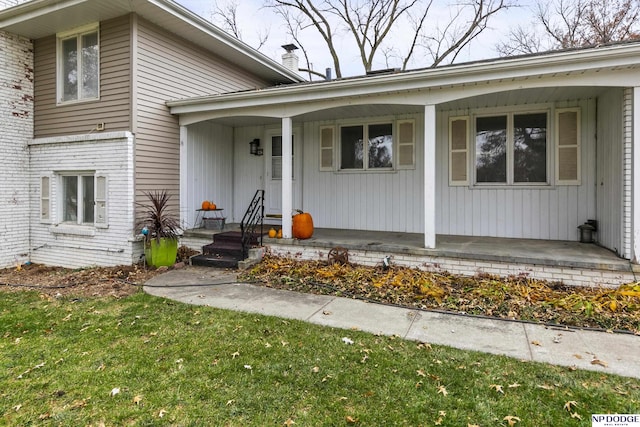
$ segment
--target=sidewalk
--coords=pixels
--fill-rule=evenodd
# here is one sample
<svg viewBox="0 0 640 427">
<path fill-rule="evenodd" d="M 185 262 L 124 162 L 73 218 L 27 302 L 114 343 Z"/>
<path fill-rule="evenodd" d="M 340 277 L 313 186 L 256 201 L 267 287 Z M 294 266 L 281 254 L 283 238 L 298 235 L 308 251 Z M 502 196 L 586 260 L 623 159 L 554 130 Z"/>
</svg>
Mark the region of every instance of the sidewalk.
<svg viewBox="0 0 640 427">
<path fill-rule="evenodd" d="M 375 304 L 339 297 L 314 295 L 266 288 L 237 282 L 235 273 L 207 268 L 190 267 L 180 270 L 173 270 L 153 278 L 144 286 L 144 291 L 150 294 L 186 303 L 295 319 L 330 327 L 361 330 L 373 333 L 398 336 L 409 340 L 444 345 L 460 349 L 503 355 L 526 361 L 543 362 L 612 374 L 640 378 L 640 336 L 563 328 L 549 327 L 528 323 L 431 312 Z"/>
</svg>

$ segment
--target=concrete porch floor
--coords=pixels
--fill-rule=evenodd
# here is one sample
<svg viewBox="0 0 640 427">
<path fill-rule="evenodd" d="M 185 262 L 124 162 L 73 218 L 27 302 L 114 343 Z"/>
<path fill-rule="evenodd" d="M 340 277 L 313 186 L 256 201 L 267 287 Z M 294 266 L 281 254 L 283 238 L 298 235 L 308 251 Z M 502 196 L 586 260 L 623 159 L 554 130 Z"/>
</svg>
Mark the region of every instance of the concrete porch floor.
<svg viewBox="0 0 640 427">
<path fill-rule="evenodd" d="M 306 240 L 264 238 L 264 245 L 295 245 L 326 249 L 327 251 L 338 246 L 353 250 L 382 252 L 390 255 L 403 254 L 418 256 L 444 257 L 470 260 L 491 261 L 520 264 L 627 272 L 640 272 L 640 266 L 632 264 L 627 260 L 620 258 L 613 252 L 595 244 L 587 244 L 576 241 L 563 241 L 446 235 L 437 235 L 435 249 L 424 249 L 424 235 L 417 233 L 410 233 L 352 230 L 316 228 L 312 237 Z M 190 236 L 211 237 L 215 230 L 195 229 L 187 232 Z M 239 224 L 227 224 L 224 231 L 239 230 Z M 265 225 L 265 234 L 271 226 Z"/>
</svg>

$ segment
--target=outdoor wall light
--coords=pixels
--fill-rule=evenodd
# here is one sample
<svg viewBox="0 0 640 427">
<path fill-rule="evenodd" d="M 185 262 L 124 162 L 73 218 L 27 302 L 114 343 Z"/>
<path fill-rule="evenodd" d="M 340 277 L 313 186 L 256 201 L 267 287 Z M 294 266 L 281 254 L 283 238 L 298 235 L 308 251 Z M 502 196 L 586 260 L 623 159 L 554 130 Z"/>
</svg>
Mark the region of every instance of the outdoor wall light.
<svg viewBox="0 0 640 427">
<path fill-rule="evenodd" d="M 249 143 L 250 145 L 250 154 L 258 156 L 262 156 L 263 154 L 263 150 L 260 146 L 260 139 L 256 138 Z"/>
</svg>

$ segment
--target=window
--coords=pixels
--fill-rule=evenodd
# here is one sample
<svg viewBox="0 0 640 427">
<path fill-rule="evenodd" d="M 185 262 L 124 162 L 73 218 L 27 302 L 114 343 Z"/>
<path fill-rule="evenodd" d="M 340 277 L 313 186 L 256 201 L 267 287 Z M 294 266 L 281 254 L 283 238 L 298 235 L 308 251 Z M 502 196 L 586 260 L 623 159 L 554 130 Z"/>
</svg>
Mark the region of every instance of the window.
<svg viewBox="0 0 640 427">
<path fill-rule="evenodd" d="M 272 179 L 277 180 L 282 180 L 282 168 L 283 164 L 282 149 L 282 136 L 278 135 L 271 137 L 271 159 L 272 175 Z M 294 148 L 294 144 L 292 144 L 292 178 L 294 178 L 294 154 L 293 152 Z M 292 134 L 292 143 L 294 138 Z"/>
<path fill-rule="evenodd" d="M 391 123 L 378 124 L 342 126 L 340 130 L 341 156 L 341 169 L 345 170 L 354 169 L 391 169 L 393 166 L 393 127 Z"/>
<path fill-rule="evenodd" d="M 96 176 L 92 173 L 84 173 L 80 174 L 66 174 L 60 175 L 60 188 L 61 222 L 87 225 L 106 226 L 107 222 L 107 179 L 103 176 Z M 45 183 L 43 179 L 41 192 L 44 188 Z"/>
<path fill-rule="evenodd" d="M 58 98 L 61 103 L 66 102 L 93 99 L 97 99 L 99 95 L 99 50 L 98 27 L 96 24 L 69 32 L 58 34 Z"/>
<path fill-rule="evenodd" d="M 477 117 L 475 123 L 475 156 L 476 184 L 544 184 L 548 182 L 547 175 L 547 112 L 524 113 Z"/>
</svg>

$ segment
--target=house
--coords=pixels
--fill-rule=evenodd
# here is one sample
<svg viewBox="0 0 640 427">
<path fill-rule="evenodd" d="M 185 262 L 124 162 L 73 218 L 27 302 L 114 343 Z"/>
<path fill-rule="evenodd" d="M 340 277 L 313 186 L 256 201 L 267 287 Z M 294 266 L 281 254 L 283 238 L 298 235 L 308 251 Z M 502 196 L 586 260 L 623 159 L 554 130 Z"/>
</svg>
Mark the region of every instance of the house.
<svg viewBox="0 0 640 427">
<path fill-rule="evenodd" d="M 260 138 L 264 156 L 252 156 L 247 149 L 234 152 L 233 168 L 222 185 L 234 189 L 234 212 L 239 212 L 256 188 L 265 188 L 266 214 L 286 214 L 296 207 L 312 213 L 317 228 L 420 234 L 422 250 L 397 257 L 400 263 L 419 266 L 425 259 L 448 270 L 472 273 L 477 270 L 507 274 L 523 273 L 580 284 L 612 284 L 635 280 L 640 251 L 640 162 L 638 156 L 640 116 L 640 43 L 633 42 L 402 72 L 391 72 L 335 81 L 293 84 L 265 89 L 174 100 L 167 103 L 181 125 L 181 206 L 193 206 L 204 196 L 204 189 L 194 185 L 207 170 L 225 168 L 224 161 L 201 163 L 202 158 L 220 159 L 230 146 L 238 147 Z M 560 259 L 534 259 L 523 265 L 512 257 L 488 257 L 482 262 L 439 255 L 436 236 L 481 237 L 504 239 L 533 239 L 551 242 L 578 242 L 581 224 L 596 224 L 598 245 L 616 254 L 619 261 L 606 265 L 587 259 L 563 264 Z M 316 247 L 289 241 L 291 216 L 282 215 L 283 241 L 272 243 L 271 251 L 311 258 L 326 257 L 328 247 Z M 386 253 L 362 246 L 356 255 L 360 261 L 376 264 Z M 185 222 L 194 223 L 194 209 L 185 211 Z"/>
<path fill-rule="evenodd" d="M 172 99 L 259 89 L 303 81 L 300 76 L 256 51 L 171 0 L 83 0 L 77 1 L 35 0 L 0 11 L 0 127 L 0 148 L 5 157 L 0 175 L 0 267 L 30 262 L 71 267 L 128 264 L 138 261 L 142 248 L 135 229 L 135 202 L 144 201 L 143 191 L 167 188 L 172 195 L 176 210 L 180 199 L 180 130 L 177 117 L 171 114 L 165 102 Z M 207 197 L 219 200 L 230 198 L 230 188 L 212 184 L 207 190 Z M 200 179 L 217 179 L 210 175 Z"/>
<path fill-rule="evenodd" d="M 0 27 L 17 47 L 12 80 L 3 87 L 15 99 L 4 123 L 21 123 L 22 137 L 2 137 L 1 144 L 16 143 L 14 167 L 4 174 L 17 182 L 3 198 L 16 201 L 2 207 L 11 217 L 7 227 L 17 243 L 1 253 L 4 264 L 26 259 L 40 263 L 74 266 L 133 263 L 142 249 L 135 230 L 135 203 L 146 189 L 167 188 L 173 193 L 185 228 L 197 227 L 200 201 L 212 199 L 226 210 L 227 222 L 239 222 L 256 190 L 265 189 L 265 213 L 282 216 L 283 241 L 268 243 L 274 253 L 295 253 L 308 258 L 327 256 L 322 244 L 291 241 L 291 212 L 295 207 L 312 213 L 316 228 L 394 234 L 407 242 L 419 235 L 419 249 L 399 250 L 398 261 L 408 265 L 436 264 L 453 272 L 472 273 L 478 270 L 508 274 L 524 273 L 580 284 L 612 284 L 634 280 L 640 253 L 640 160 L 634 147 L 640 145 L 640 72 L 640 43 L 626 43 L 402 72 L 391 71 L 333 81 L 306 83 L 296 73 L 272 61 L 169 0 L 68 1 L 39 0 L 0 12 Z M 494 246 L 508 241 L 577 243 L 580 226 L 590 221 L 597 223 L 597 246 L 615 260 L 608 263 L 536 259 L 525 263 L 514 257 L 483 256 L 472 251 L 458 257 L 440 249 L 443 237 L 496 239 Z M 353 250 L 357 259 L 374 264 L 384 255 L 382 245 Z M 249 150 L 250 143 L 260 143 L 260 150 Z M 82 62 L 74 56 L 82 50 Z"/>
</svg>

